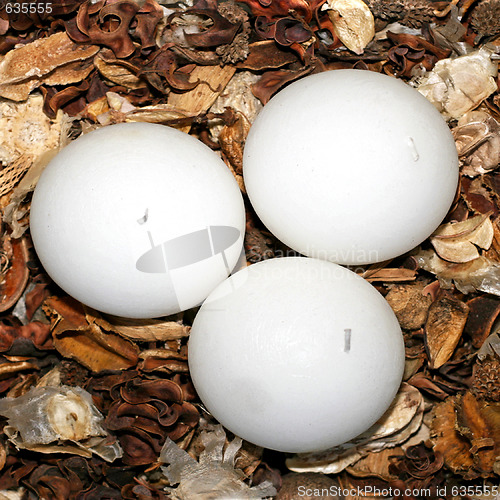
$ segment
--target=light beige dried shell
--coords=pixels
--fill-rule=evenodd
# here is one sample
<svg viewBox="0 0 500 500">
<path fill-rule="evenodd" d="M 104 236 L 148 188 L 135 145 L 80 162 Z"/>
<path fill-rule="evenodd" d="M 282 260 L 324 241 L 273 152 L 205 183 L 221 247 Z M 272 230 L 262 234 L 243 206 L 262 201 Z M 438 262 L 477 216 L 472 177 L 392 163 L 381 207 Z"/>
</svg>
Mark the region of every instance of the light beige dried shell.
<svg viewBox="0 0 500 500">
<path fill-rule="evenodd" d="M 329 17 L 333 25 L 335 33 L 343 44 L 350 50 L 357 54 L 362 54 L 365 48 L 375 35 L 375 25 L 373 15 L 364 1 L 360 0 L 327 0 L 322 9 L 327 11 Z"/>
<path fill-rule="evenodd" d="M 493 225 L 488 214 L 484 215 L 478 215 L 464 221 L 455 223 L 447 223 L 442 225 L 435 231 L 431 237 L 431 242 L 437 253 L 441 258 L 451 262 L 462 263 L 471 261 L 479 257 L 478 247 L 486 250 L 489 249 L 492 243 L 494 234 Z"/>
<path fill-rule="evenodd" d="M 288 468 L 296 472 L 322 472 L 327 474 L 336 473 L 355 463 L 370 452 L 379 451 L 402 444 L 418 431 L 422 423 L 424 408 L 424 401 L 420 392 L 411 385 L 403 383 L 392 404 L 382 417 L 369 429 L 351 441 L 322 452 L 298 454 L 290 458 L 286 462 Z"/>
<path fill-rule="evenodd" d="M 493 50 L 486 46 L 478 50 L 466 55 L 453 59 L 449 58 L 438 61 L 434 67 L 421 81 L 417 88 L 442 114 L 446 119 L 459 119 L 466 113 L 475 108 L 498 89 L 495 81 L 498 71 L 498 64 L 492 61 L 491 57 Z"/>
</svg>

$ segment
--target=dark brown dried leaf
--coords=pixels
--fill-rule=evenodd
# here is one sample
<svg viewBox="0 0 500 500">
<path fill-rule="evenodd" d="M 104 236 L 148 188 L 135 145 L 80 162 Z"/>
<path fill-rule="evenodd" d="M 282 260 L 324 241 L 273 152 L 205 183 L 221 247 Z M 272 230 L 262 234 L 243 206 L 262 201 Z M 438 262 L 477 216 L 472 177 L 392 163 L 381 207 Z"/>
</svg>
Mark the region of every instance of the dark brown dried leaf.
<svg viewBox="0 0 500 500">
<path fill-rule="evenodd" d="M 296 80 L 308 74 L 312 71 L 312 68 L 305 68 L 300 70 L 283 70 L 269 71 L 265 72 L 257 83 L 252 86 L 252 92 L 264 105 L 269 101 L 273 94 L 286 84 Z"/>
</svg>

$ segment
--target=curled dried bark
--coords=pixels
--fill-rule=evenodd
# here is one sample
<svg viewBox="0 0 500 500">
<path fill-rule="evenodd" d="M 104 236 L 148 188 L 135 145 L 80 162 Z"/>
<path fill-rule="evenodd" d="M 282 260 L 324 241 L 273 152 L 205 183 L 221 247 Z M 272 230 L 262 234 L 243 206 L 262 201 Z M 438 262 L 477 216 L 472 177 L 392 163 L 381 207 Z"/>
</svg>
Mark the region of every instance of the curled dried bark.
<svg viewBox="0 0 500 500">
<path fill-rule="evenodd" d="M 112 402 L 107 413 L 106 422 L 107 428 L 117 432 L 124 451 L 124 462 L 131 465 L 140 465 L 151 463 L 157 456 L 166 437 L 177 440 L 183 437 L 198 423 L 199 415 L 195 407 L 185 400 L 186 395 L 180 385 L 173 381 L 160 379 L 147 380 L 143 379 L 136 373 L 128 373 L 124 380 L 118 379 L 116 384 L 112 385 L 110 392 Z"/>
<path fill-rule="evenodd" d="M 394 33 L 388 30 L 387 35 L 389 39 L 394 45 L 388 52 L 388 58 L 393 64 L 394 69 L 397 76 L 411 77 L 413 68 L 418 65 L 430 71 L 438 61 L 450 55 L 450 50 L 441 48 L 432 42 L 421 37 L 414 35 L 403 33 Z"/>
<path fill-rule="evenodd" d="M 204 0 L 198 0 L 194 6 L 185 10 L 184 13 L 194 15 L 205 17 L 211 20 L 211 26 L 203 31 L 198 33 L 185 33 L 185 38 L 189 45 L 193 47 L 199 47 L 206 48 L 218 46 L 231 43 L 241 27 L 241 20 L 237 20 L 233 23 L 218 12 L 216 2 Z M 181 13 L 174 13 L 169 16 L 168 23 L 171 24 Z"/>
</svg>

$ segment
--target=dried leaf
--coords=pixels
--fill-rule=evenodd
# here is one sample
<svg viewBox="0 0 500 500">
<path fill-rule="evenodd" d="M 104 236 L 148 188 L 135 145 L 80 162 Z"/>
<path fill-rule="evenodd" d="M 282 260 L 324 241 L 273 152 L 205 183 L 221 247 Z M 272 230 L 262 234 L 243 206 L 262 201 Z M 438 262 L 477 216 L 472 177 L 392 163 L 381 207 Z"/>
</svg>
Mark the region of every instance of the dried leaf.
<svg viewBox="0 0 500 500">
<path fill-rule="evenodd" d="M 220 132 L 218 140 L 222 151 L 238 175 L 242 175 L 243 171 L 243 152 L 244 144 L 250 128 L 250 123 L 245 116 L 238 114 L 236 120 L 233 124 L 225 126 Z"/>
<path fill-rule="evenodd" d="M 467 475 L 472 468 L 473 464 L 473 457 L 469 450 L 471 444 L 456 429 L 456 420 L 455 407 L 456 397 L 449 397 L 449 398 L 433 407 L 432 414 L 431 436 L 434 451 L 443 455 L 446 466 L 453 472 L 463 475 Z"/>
<path fill-rule="evenodd" d="M 143 341 L 164 341 L 178 339 L 185 337 L 189 335 L 190 328 L 174 321 L 168 321 L 153 319 L 131 319 L 107 316 L 105 319 L 96 315 L 93 321 L 102 328 L 107 331 L 113 332 L 129 339 Z M 143 356 L 144 352 L 140 355 Z"/>
<path fill-rule="evenodd" d="M 305 491 L 317 492 L 324 491 L 333 492 L 337 488 L 339 488 L 339 483 L 331 477 L 320 473 L 288 473 L 282 477 L 282 483 L 275 500 L 293 500 L 297 498 L 297 492 Z M 342 498 L 336 495 L 330 494 L 327 496 L 333 500 L 335 500 Z M 307 499 L 308 495 L 303 497 Z"/>
<path fill-rule="evenodd" d="M 282 49 L 276 44 L 274 40 L 263 40 L 249 44 L 249 55 L 245 60 L 237 63 L 235 68 L 256 71 L 261 71 L 267 69 L 272 69 L 279 68 L 298 61 L 297 55 L 291 51 Z"/>
<path fill-rule="evenodd" d="M 111 50 L 103 49 L 94 59 L 94 65 L 102 76 L 106 79 L 116 84 L 124 87 L 128 89 L 135 89 L 147 87 L 147 83 L 135 75 L 127 65 L 121 64 L 121 60 L 114 58 Z"/>
<path fill-rule="evenodd" d="M 42 84 L 49 78 L 52 82 L 63 80 L 58 83 L 66 83 L 64 79 L 74 71 L 75 65 L 69 67 L 69 73 L 64 69 L 68 64 L 86 60 L 94 56 L 99 50 L 98 46 L 76 44 L 63 32 L 59 32 L 46 38 L 38 39 L 21 47 L 10 50 L 0 63 L 0 96 L 19 101 L 27 99 L 31 91 Z M 88 73 L 89 68 L 84 66 L 83 73 L 79 73 L 76 81 L 80 81 L 83 74 Z M 58 69 L 64 71 L 59 78 Z"/>
<path fill-rule="evenodd" d="M 482 177 L 473 179 L 463 176 L 461 178 L 461 186 L 462 198 L 465 202 L 469 210 L 477 214 L 493 214 L 494 216 L 498 216 L 499 210 L 491 192 L 485 188 Z M 495 224 L 493 224 L 493 231 L 495 234 Z"/>
<path fill-rule="evenodd" d="M 257 83 L 252 86 L 252 92 L 264 105 L 269 101 L 273 94 L 277 92 L 281 87 L 288 83 L 298 79 L 308 74 L 312 71 L 312 68 L 305 68 L 300 70 L 284 70 L 268 71 L 263 74 Z"/>
<path fill-rule="evenodd" d="M 470 442 L 471 446 L 470 451 L 473 456 L 473 470 L 469 471 L 469 478 L 473 473 L 475 477 L 490 477 L 500 465 L 500 404 L 488 404 L 477 400 L 469 391 L 464 394 L 457 397 L 456 408 L 457 421 L 456 428 L 461 435 L 466 437 Z"/>
<path fill-rule="evenodd" d="M 391 481 L 397 479 L 398 476 L 390 472 L 389 468 L 391 461 L 398 457 L 404 456 L 404 451 L 398 447 L 394 449 L 390 448 L 377 452 L 371 453 L 346 469 L 348 473 L 356 477 L 377 477 L 385 481 Z"/>
<path fill-rule="evenodd" d="M 459 119 L 466 113 L 479 105 L 484 100 L 497 90 L 495 79 L 498 70 L 497 65 L 491 61 L 492 50 L 484 47 L 479 50 L 454 59 L 445 59 L 438 61 L 431 72 L 426 75 L 417 88 L 442 114 L 447 119 Z"/>
<path fill-rule="evenodd" d="M 388 283 L 394 282 L 411 281 L 416 279 L 416 270 L 412 269 L 400 268 L 381 268 L 374 270 L 369 270 L 361 274 L 363 278 L 370 282 L 381 281 Z"/>
<path fill-rule="evenodd" d="M 419 281 L 409 284 L 392 286 L 385 298 L 395 313 L 402 328 L 412 330 L 420 329 L 424 324 L 426 320 L 429 308 L 432 302 L 432 298 L 428 295 L 424 295 L 423 291 L 427 284 L 425 281 Z"/>
<path fill-rule="evenodd" d="M 472 339 L 472 345 L 476 348 L 480 348 L 486 339 L 491 333 L 492 328 L 500 312 L 500 299 L 496 297 L 487 295 L 481 295 L 466 302 L 470 312 L 463 332 Z"/>
<path fill-rule="evenodd" d="M 241 114 L 247 122 L 252 123 L 262 108 L 262 104 L 252 93 L 251 86 L 259 80 L 259 76 L 249 71 L 238 71 L 231 79 L 209 110 L 212 113 L 224 113 L 225 109 L 229 107 L 233 109 L 239 117 Z M 223 127 L 219 120 L 215 120 L 210 124 L 210 131 L 213 137 L 217 140 Z"/>
<path fill-rule="evenodd" d="M 425 326 L 425 339 L 431 366 L 433 368 L 438 368 L 448 361 L 452 355 L 461 337 L 467 318 L 469 310 L 468 306 L 463 302 L 457 299 L 452 295 L 446 292 L 442 292 L 438 297 L 438 299 L 431 304 Z"/>
<path fill-rule="evenodd" d="M 194 47 L 213 47 L 231 43 L 241 26 L 241 22 L 237 22 L 233 23 L 219 13 L 215 6 L 211 6 L 203 1 L 198 1 L 193 7 L 186 10 L 189 15 L 198 15 L 208 17 L 212 22 L 211 26 L 203 31 L 198 33 L 185 33 L 184 35 L 187 42 Z M 168 22 L 171 23 L 179 14 L 175 13 L 168 17 Z"/>
<path fill-rule="evenodd" d="M 124 58 L 129 56 L 134 52 L 135 47 L 129 34 L 129 27 L 140 7 L 137 3 L 125 0 L 118 0 L 117 2 L 111 3 L 106 3 L 100 10 L 98 14 L 87 19 L 88 27 L 86 34 L 90 43 L 103 45 L 111 49 L 118 58 Z M 112 27 L 106 26 L 106 19 L 111 19 L 114 23 Z"/>
<path fill-rule="evenodd" d="M 327 10 L 328 15 L 333 25 L 334 32 L 343 44 L 350 50 L 357 54 L 362 54 L 365 48 L 375 35 L 375 29 L 374 18 L 366 3 L 361 0 L 329 0 L 323 5 L 322 10 Z"/>
<path fill-rule="evenodd" d="M 53 297 L 45 300 L 45 309 L 56 318 L 52 325 L 52 329 L 55 347 L 65 357 L 75 359 L 90 370 L 97 372 L 108 369 L 115 370 L 123 370 L 135 366 L 138 360 L 138 347 L 130 342 L 115 334 L 103 332 L 94 321 L 94 316 L 88 311 L 86 315 L 84 306 L 72 298 L 59 299 Z"/>
<path fill-rule="evenodd" d="M 195 89 L 184 93 L 172 93 L 169 95 L 168 104 L 177 108 L 196 115 L 207 111 L 214 103 L 217 98 L 224 89 L 235 73 L 236 69 L 231 66 L 218 67 L 214 66 L 196 66 L 194 70 L 190 73 L 190 82 L 199 82 Z"/>
<path fill-rule="evenodd" d="M 463 163 L 462 173 L 468 176 L 473 177 L 480 175 L 493 170 L 498 167 L 500 159 L 500 123 L 491 115 L 485 111 L 475 110 L 464 114 L 460 119 L 456 127 L 451 130 L 453 134 L 459 155 Z"/>
<path fill-rule="evenodd" d="M 462 263 L 471 261 L 479 257 L 479 253 L 477 247 L 487 250 L 492 243 L 494 234 L 493 230 L 493 226 L 488 214 L 476 216 L 464 221 L 455 223 L 447 223 L 440 226 L 433 234 L 430 239 L 438 255 L 442 258 L 451 262 Z"/>
</svg>

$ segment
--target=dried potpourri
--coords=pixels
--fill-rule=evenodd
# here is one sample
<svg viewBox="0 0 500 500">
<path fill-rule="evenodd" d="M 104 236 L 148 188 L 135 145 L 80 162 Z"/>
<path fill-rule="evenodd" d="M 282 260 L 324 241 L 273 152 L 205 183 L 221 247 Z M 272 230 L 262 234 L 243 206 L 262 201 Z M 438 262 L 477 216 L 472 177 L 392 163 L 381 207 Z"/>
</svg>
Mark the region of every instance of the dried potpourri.
<svg viewBox="0 0 500 500">
<path fill-rule="evenodd" d="M 500 472 L 500 405 L 498 316 L 500 312 L 500 173 L 500 102 L 498 68 L 500 49 L 500 1 L 342 0 L 186 0 L 182 2 L 56 0 L 50 3 L 38 1 L 26 12 L 11 2 L 0 3 L 0 205 L 3 220 L 0 247 L 0 409 L 3 437 L 0 441 L 0 497 L 15 492 L 19 498 L 101 498 L 134 499 L 194 498 L 203 484 L 211 487 L 210 498 L 223 491 L 263 497 L 292 498 L 299 488 L 332 488 L 350 500 L 355 489 L 399 489 L 401 498 L 495 498 Z M 404 257 L 356 270 L 386 296 L 403 329 L 406 346 L 405 380 L 395 401 L 374 431 L 327 453 L 285 457 L 226 436 L 205 411 L 191 385 L 187 363 L 187 342 L 193 311 L 157 320 L 128 321 L 103 316 L 67 297 L 50 282 L 33 253 L 28 226 L 30 195 L 44 166 L 58 150 L 82 132 L 123 121 L 147 121 L 174 126 L 199 138 L 222 156 L 244 192 L 241 165 L 245 137 L 260 108 L 282 87 L 309 74 L 341 68 L 355 68 L 387 73 L 419 89 L 442 112 L 454 135 L 461 164 L 461 186 L 447 219 L 427 241 Z M 245 247 L 248 263 L 293 253 L 269 233 L 248 205 Z M 29 434 L 36 420 L 22 418 L 32 408 L 38 408 L 39 434 Z M 66 414 L 52 412 L 53 401 L 63 401 Z"/>
</svg>

